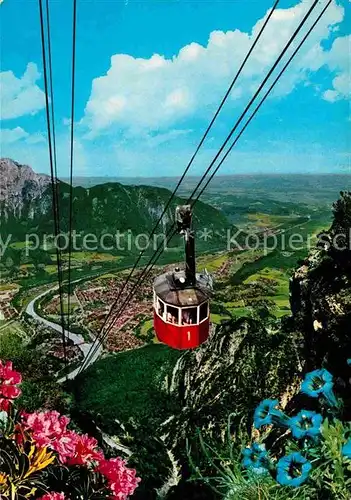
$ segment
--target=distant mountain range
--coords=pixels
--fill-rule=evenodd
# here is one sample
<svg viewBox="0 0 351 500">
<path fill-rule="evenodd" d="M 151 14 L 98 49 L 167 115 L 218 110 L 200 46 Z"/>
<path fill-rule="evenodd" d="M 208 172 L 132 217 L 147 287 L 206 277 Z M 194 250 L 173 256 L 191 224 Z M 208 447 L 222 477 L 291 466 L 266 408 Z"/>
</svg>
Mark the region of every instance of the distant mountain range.
<svg viewBox="0 0 351 500">
<path fill-rule="evenodd" d="M 73 211 L 72 228 L 82 234 L 92 233 L 99 235 L 106 233 L 114 233 L 118 230 L 122 232 L 130 230 L 133 234 L 150 232 L 161 215 L 171 195 L 168 189 L 143 185 L 127 186 L 113 181 L 88 188 L 80 187 L 73 187 Z M 28 166 L 20 164 L 10 159 L 0 159 L 1 186 L 0 191 L 0 210 L 1 234 L 11 233 L 21 240 L 27 232 L 54 234 L 54 226 L 51 178 L 43 174 L 37 174 Z M 194 209 L 194 226 L 199 229 L 207 228 L 221 232 L 229 227 L 227 219 L 219 210 L 199 201 Z M 69 223 L 70 185 L 59 180 L 58 184 L 59 200 L 60 232 L 68 232 Z M 179 204 L 184 204 L 186 200 L 175 197 L 163 218 L 159 231 L 165 232 L 174 219 L 175 206 Z"/>
<path fill-rule="evenodd" d="M 231 200 L 233 207 L 247 203 L 256 202 L 260 199 L 276 201 L 284 204 L 288 201 L 294 203 L 307 203 L 311 205 L 326 205 L 329 211 L 332 202 L 338 197 L 340 191 L 351 186 L 351 169 L 349 174 L 323 174 L 319 173 L 313 174 L 250 174 L 216 175 L 212 180 L 201 197 L 202 200 L 214 206 L 219 206 L 213 203 L 213 196 L 219 196 L 222 203 L 223 196 L 229 195 L 236 198 Z M 116 182 L 126 185 L 146 185 L 173 190 L 179 181 L 179 177 L 151 177 L 147 178 L 137 177 L 92 177 L 73 177 L 73 185 L 88 188 L 100 184 Z M 178 194 L 185 197 L 189 195 L 200 180 L 200 176 L 191 176 L 187 175 L 179 187 Z"/>
</svg>

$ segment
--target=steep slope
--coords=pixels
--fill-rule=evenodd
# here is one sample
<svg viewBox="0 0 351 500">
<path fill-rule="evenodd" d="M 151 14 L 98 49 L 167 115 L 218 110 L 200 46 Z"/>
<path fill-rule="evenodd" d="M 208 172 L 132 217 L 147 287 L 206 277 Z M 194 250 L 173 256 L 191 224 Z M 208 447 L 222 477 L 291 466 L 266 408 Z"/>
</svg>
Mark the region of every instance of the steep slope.
<svg viewBox="0 0 351 500">
<path fill-rule="evenodd" d="M 274 327 L 245 318 L 219 326 L 208 342 L 195 351 L 185 353 L 179 359 L 168 382 L 168 391 L 182 408 L 181 412 L 170 417 L 162 426 L 164 439 L 182 465 L 182 480 L 174 489 L 176 499 L 190 471 L 184 451 L 187 440 L 191 443 L 196 433 L 199 428 L 209 444 L 213 438 L 215 448 L 224 436 L 225 424 L 229 414 L 235 411 L 234 428 L 246 421 L 249 433 L 253 410 L 259 401 L 265 398 L 276 398 L 289 407 L 289 411 L 304 408 L 307 401 L 298 392 L 300 378 L 304 373 L 322 367 L 326 368 L 334 375 L 336 393 L 343 397 L 344 405 L 343 419 L 351 420 L 351 368 L 347 362 L 351 355 L 351 193 L 341 193 L 341 197 L 334 205 L 334 218 L 331 228 L 323 234 L 319 245 L 295 272 L 290 284 L 292 316 L 276 323 Z M 193 459 L 201 461 L 203 457 L 198 455 L 196 445 L 192 450 Z M 188 499 L 197 497 L 189 495 Z"/>
<path fill-rule="evenodd" d="M 347 363 L 347 359 L 351 357 L 351 193 L 342 193 L 340 198 L 334 205 L 334 220 L 330 229 L 322 234 L 319 247 L 311 252 L 309 256 L 295 273 L 291 280 L 291 307 L 293 314 L 293 329 L 303 332 L 305 350 L 306 370 L 314 369 L 323 365 L 337 377 L 340 390 L 344 390 L 350 399 L 351 409 L 350 384 L 351 370 Z"/>
<path fill-rule="evenodd" d="M 284 392 L 293 379 L 299 367 L 298 349 L 295 336 L 281 333 L 277 328 L 266 327 L 260 322 L 246 317 L 226 322 L 217 328 L 208 342 L 195 351 L 189 351 L 182 355 L 174 368 L 171 380 L 168 381 L 169 392 L 182 408 L 181 414 L 175 415 L 162 425 L 167 444 L 179 453 L 185 446 L 186 439 L 196 434 L 196 428 L 201 429 L 204 434 L 208 433 L 216 440 L 221 439 L 229 413 L 236 412 L 238 417 L 232 423 L 237 424 L 242 420 L 249 422 L 254 408 L 263 399 L 269 397 L 277 397 Z"/>
</svg>

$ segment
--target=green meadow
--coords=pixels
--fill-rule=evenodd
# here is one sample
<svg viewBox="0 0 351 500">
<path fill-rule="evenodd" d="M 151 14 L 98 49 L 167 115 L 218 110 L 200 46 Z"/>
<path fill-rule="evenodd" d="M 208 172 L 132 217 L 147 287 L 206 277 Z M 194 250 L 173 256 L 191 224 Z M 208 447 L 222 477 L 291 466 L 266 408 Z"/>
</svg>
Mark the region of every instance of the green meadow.
<svg viewBox="0 0 351 500">
<path fill-rule="evenodd" d="M 181 353 L 164 345 L 156 344 L 133 350 L 107 356 L 97 362 L 76 379 L 74 390 L 77 407 L 81 410 L 91 412 L 96 415 L 100 414 L 111 427 L 115 418 L 125 422 L 131 419 L 137 421 L 148 420 L 161 421 L 168 413 L 172 407 L 173 402 L 169 399 L 162 385 L 162 381 L 167 373 L 170 374 Z"/>
</svg>

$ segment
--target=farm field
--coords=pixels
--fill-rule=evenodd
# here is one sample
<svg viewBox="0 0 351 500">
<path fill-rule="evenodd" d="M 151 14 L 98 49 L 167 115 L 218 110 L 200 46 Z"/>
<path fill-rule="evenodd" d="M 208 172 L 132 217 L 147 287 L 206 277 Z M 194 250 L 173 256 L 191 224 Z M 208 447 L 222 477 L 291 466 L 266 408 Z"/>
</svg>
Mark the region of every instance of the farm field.
<svg viewBox="0 0 351 500">
<path fill-rule="evenodd" d="M 15 335 L 22 338 L 27 338 L 27 334 L 24 328 L 19 321 L 12 321 L 7 324 L 1 328 L 0 333 L 0 337 L 3 337 L 7 335 Z"/>
<path fill-rule="evenodd" d="M 152 331 L 154 335 L 153 342 L 154 343 L 158 343 L 158 340 L 154 332 L 153 327 L 153 319 L 148 319 L 141 323 L 140 330 L 140 336 L 143 337 L 147 337 L 149 332 Z"/>
<path fill-rule="evenodd" d="M 276 228 L 287 227 L 291 226 L 294 224 L 298 223 L 301 217 L 294 215 L 276 215 L 258 212 L 253 214 L 251 213 L 247 215 L 247 228 L 253 227 L 261 230 L 265 228 L 270 229 Z"/>
<path fill-rule="evenodd" d="M 17 285 L 13 283 L 3 283 L 5 284 L 0 284 L 0 292 L 3 292 L 15 290 L 18 288 L 18 285 Z"/>
<path fill-rule="evenodd" d="M 222 266 L 227 262 L 229 257 L 227 252 L 216 255 L 208 255 L 199 257 L 197 261 L 197 267 L 200 272 L 203 268 L 206 268 L 209 273 L 212 273 L 218 271 L 221 267 Z"/>
<path fill-rule="evenodd" d="M 261 271 L 255 273 L 245 280 L 243 284 L 248 284 L 259 281 L 263 278 L 264 280 L 268 280 L 274 288 L 274 293 L 270 297 L 274 302 L 277 308 L 277 315 L 280 316 L 284 314 L 284 311 L 290 312 L 289 299 L 289 281 L 290 275 L 286 272 L 277 269 L 271 268 L 265 268 Z M 263 298 L 262 296 L 257 299 Z"/>
<path fill-rule="evenodd" d="M 119 261 L 123 257 L 114 255 L 107 253 L 102 253 L 91 251 L 93 252 L 85 251 L 79 251 L 77 252 L 72 252 L 71 257 L 71 262 L 77 262 L 81 263 L 90 262 L 113 261 Z M 68 253 L 62 253 L 62 260 L 68 263 L 69 257 Z M 56 261 L 56 256 L 52 255 L 52 259 Z"/>
<path fill-rule="evenodd" d="M 80 304 L 74 294 L 72 295 L 71 296 L 69 302 L 66 294 L 62 298 L 62 306 L 63 314 L 68 314 L 68 310 L 70 314 L 72 314 L 76 312 L 80 309 Z M 61 312 L 61 307 L 60 303 L 59 298 L 60 297 L 56 296 L 56 300 L 53 308 L 49 309 L 51 310 L 46 312 L 53 318 L 58 319 Z"/>
</svg>

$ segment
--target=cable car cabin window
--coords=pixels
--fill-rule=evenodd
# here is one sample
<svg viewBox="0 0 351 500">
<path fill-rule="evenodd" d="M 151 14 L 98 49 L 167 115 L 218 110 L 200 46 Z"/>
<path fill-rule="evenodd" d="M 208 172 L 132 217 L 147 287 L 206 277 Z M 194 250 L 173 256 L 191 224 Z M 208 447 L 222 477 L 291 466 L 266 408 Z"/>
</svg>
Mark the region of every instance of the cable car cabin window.
<svg viewBox="0 0 351 500">
<path fill-rule="evenodd" d="M 193 308 L 188 308 L 182 309 L 182 325 L 186 325 L 197 324 L 197 307 L 191 307 Z"/>
<path fill-rule="evenodd" d="M 158 298 L 157 300 L 157 309 L 156 309 L 159 316 L 163 317 L 164 316 L 165 308 L 165 304 L 161 301 Z"/>
<path fill-rule="evenodd" d="M 202 304 L 201 303 L 200 310 L 200 315 L 199 319 L 200 323 L 206 319 L 207 319 L 208 315 L 208 303 L 206 302 Z"/>
<path fill-rule="evenodd" d="M 179 309 L 175 307 L 167 305 L 166 308 L 166 322 L 179 325 Z"/>
</svg>

